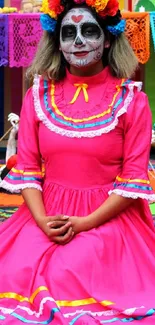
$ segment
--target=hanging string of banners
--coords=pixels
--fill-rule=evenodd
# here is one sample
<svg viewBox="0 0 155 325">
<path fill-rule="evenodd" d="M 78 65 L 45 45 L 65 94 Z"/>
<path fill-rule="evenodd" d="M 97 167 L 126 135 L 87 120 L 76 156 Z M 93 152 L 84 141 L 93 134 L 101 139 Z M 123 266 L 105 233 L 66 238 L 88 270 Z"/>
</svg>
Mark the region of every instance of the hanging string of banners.
<svg viewBox="0 0 155 325">
<path fill-rule="evenodd" d="M 36 13 L 28 14 L 24 14 L 17 13 L 13 14 L 0 14 L 0 66 L 5 65 L 12 67 L 28 67 L 31 63 L 33 59 L 37 49 L 38 44 L 43 33 L 40 22 L 40 14 Z M 154 48 L 155 50 L 155 12 L 150 13 L 144 12 L 123 12 L 122 15 L 126 20 L 126 29 L 125 33 L 140 63 L 145 64 L 149 60 L 150 54 L 150 26 L 151 26 Z"/>
</svg>

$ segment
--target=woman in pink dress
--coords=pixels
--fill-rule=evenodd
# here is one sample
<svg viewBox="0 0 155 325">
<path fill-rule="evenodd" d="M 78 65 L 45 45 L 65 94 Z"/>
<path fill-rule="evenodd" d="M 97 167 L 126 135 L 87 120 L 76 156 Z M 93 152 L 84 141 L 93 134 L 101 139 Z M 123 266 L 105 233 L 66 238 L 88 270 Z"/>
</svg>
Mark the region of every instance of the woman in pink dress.
<svg viewBox="0 0 155 325">
<path fill-rule="evenodd" d="M 68 325 L 118 324 L 126 323 L 155 325 L 155 235 L 152 218 L 147 201 L 155 199 L 148 177 L 147 171 L 151 138 L 151 115 L 147 97 L 141 90 L 141 83 L 132 81 L 128 78 L 133 74 L 137 66 L 137 61 L 124 35 L 125 21 L 121 19 L 117 0 L 96 1 L 90 0 L 74 0 L 66 1 L 52 0 L 43 2 L 41 21 L 45 34 L 33 64 L 30 70 L 31 75 L 37 74 L 32 88 L 28 90 L 24 100 L 21 114 L 18 145 L 18 163 L 1 183 L 8 190 L 17 191 L 21 189 L 25 202 L 13 216 L 0 227 L 0 325 L 39 324 Z M 41 172 L 41 160 L 45 162 L 45 176 Z"/>
</svg>

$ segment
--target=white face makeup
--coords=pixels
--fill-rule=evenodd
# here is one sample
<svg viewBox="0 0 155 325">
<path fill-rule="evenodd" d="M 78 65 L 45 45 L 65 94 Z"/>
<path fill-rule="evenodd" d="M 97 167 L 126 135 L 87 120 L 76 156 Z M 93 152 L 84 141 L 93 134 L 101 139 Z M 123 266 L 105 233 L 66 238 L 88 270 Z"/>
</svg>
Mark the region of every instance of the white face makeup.
<svg viewBox="0 0 155 325">
<path fill-rule="evenodd" d="M 60 46 L 64 56 L 67 62 L 71 65 L 76 67 L 89 66 L 99 61 L 102 57 L 103 52 L 104 48 L 104 43 L 105 37 L 103 32 L 101 28 L 96 20 L 92 15 L 90 11 L 85 8 L 74 8 L 69 11 L 63 19 L 62 21 L 60 35 Z"/>
</svg>

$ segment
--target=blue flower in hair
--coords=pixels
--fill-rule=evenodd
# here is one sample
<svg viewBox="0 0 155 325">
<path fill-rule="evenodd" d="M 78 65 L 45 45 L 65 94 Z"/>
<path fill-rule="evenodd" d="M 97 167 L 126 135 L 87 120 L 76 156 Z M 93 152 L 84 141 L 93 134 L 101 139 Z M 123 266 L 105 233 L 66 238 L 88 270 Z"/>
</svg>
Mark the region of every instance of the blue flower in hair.
<svg viewBox="0 0 155 325">
<path fill-rule="evenodd" d="M 56 27 L 57 21 L 49 16 L 48 14 L 41 14 L 40 16 L 40 20 L 43 30 L 45 30 L 51 33 L 54 32 Z"/>
<path fill-rule="evenodd" d="M 112 34 L 116 36 L 117 36 L 124 32 L 125 30 L 126 24 L 126 20 L 124 20 L 122 19 L 118 24 L 114 26 L 110 26 L 110 25 L 105 28 Z"/>
</svg>

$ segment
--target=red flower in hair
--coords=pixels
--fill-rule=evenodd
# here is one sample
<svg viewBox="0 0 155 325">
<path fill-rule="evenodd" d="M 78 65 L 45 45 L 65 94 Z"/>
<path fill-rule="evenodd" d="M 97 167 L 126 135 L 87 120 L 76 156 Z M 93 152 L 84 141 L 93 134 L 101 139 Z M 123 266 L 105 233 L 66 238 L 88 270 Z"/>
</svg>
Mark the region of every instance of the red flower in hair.
<svg viewBox="0 0 155 325">
<path fill-rule="evenodd" d="M 107 5 L 103 11 L 98 12 L 99 16 L 103 17 L 110 16 L 115 16 L 119 8 L 119 4 L 118 0 L 109 0 L 108 4 Z"/>
<path fill-rule="evenodd" d="M 50 1 L 49 2 L 49 9 L 54 12 L 55 12 L 57 16 L 63 12 L 64 11 L 64 7 L 62 5 L 61 7 L 60 0 L 53 0 L 55 1 L 52 0 Z"/>
</svg>

